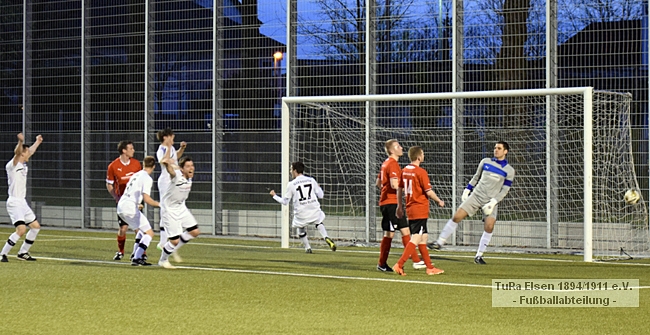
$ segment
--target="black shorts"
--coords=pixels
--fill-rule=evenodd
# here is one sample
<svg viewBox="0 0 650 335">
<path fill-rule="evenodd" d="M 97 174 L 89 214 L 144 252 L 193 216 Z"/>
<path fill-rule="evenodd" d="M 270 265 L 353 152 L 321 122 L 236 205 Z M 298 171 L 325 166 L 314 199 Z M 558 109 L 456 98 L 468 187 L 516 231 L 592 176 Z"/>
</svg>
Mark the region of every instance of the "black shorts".
<svg viewBox="0 0 650 335">
<path fill-rule="evenodd" d="M 403 228 L 407 228 L 408 224 L 405 217 L 397 218 L 396 215 L 397 204 L 390 204 L 386 205 L 379 206 L 382 214 L 382 231 L 394 231 L 399 230 Z"/>
<path fill-rule="evenodd" d="M 118 224 L 120 227 L 125 226 L 129 225 L 127 224 L 129 223 L 124 222 L 120 216 L 119 215 L 117 216 Z"/>
<path fill-rule="evenodd" d="M 427 225 L 427 220 L 429 219 L 418 219 L 414 220 L 408 220 L 409 224 L 410 232 L 411 235 L 422 234 L 428 234 Z"/>
</svg>

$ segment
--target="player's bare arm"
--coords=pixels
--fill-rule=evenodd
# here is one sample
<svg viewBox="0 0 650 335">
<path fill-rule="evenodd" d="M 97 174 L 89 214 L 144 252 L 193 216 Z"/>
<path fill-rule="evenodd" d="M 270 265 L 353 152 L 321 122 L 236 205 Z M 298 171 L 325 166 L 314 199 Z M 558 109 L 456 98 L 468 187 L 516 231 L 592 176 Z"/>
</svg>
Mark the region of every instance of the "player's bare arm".
<svg viewBox="0 0 650 335">
<path fill-rule="evenodd" d="M 382 179 L 378 178 L 376 180 L 376 186 L 379 188 L 383 187 L 382 186 L 381 180 Z"/>
<path fill-rule="evenodd" d="M 106 188 L 109 193 L 115 200 L 117 203 L 119 200 L 119 199 L 112 184 L 108 183 L 106 183 Z"/>
<path fill-rule="evenodd" d="M 186 148 L 187 144 L 185 141 L 183 141 L 180 143 L 180 147 L 178 151 L 177 152 L 177 157 L 180 158 L 183 154 Z"/>
<path fill-rule="evenodd" d="M 14 165 L 15 166 L 18 162 L 23 152 L 24 136 L 22 133 L 18 133 L 20 134 L 17 134 L 18 142 L 14 150 L 13 166 Z"/>
<path fill-rule="evenodd" d="M 30 156 L 34 154 L 37 149 L 43 141 L 43 137 L 40 134 L 36 136 L 36 140 L 29 148 L 29 154 Z"/>
<path fill-rule="evenodd" d="M 164 159 L 159 162 L 164 165 L 167 171 L 172 179 L 175 178 L 176 175 L 174 167 L 173 161 L 169 156 L 170 149 L 169 151 L 168 149 Z"/>
<path fill-rule="evenodd" d="M 160 207 L 160 203 L 157 201 L 153 200 L 150 196 L 150 195 L 145 193 L 144 195 L 143 193 L 143 199 L 145 203 L 151 206 L 156 207 Z"/>
<path fill-rule="evenodd" d="M 444 201 L 439 198 L 433 190 L 428 190 L 426 193 L 428 197 L 438 204 L 440 208 L 441 207 L 444 207 L 445 204 Z"/>
<path fill-rule="evenodd" d="M 390 184 L 392 188 L 393 189 L 397 190 L 399 187 L 399 178 L 391 178 L 390 180 Z"/>
<path fill-rule="evenodd" d="M 402 188 L 397 187 L 397 202 L 396 217 L 398 218 L 402 218 L 404 214 L 404 210 L 402 200 Z"/>
</svg>

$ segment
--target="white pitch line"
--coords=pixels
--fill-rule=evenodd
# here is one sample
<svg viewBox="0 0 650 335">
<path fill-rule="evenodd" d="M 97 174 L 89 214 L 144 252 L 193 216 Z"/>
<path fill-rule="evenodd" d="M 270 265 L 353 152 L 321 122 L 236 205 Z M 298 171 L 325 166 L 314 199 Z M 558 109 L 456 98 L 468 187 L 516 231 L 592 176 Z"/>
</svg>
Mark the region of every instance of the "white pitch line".
<svg viewBox="0 0 650 335">
<path fill-rule="evenodd" d="M 57 241 L 55 242 L 64 241 L 88 241 L 107 240 L 114 240 L 116 239 L 100 238 L 90 238 L 81 240 L 79 239 L 72 238 L 68 238 L 66 239 L 39 239 L 38 241 L 39 243 L 50 242 Z"/>
<path fill-rule="evenodd" d="M 554 259 L 546 258 L 513 257 L 498 256 L 490 256 L 489 259 L 525 261 L 551 262 L 570 263 L 585 263 L 581 260 Z M 280 247 L 247 245 L 227 244 L 204 243 L 193 241 L 191 245 L 213 246 L 234 247 L 239 248 L 262 249 L 281 249 Z M 607 262 L 600 262 L 596 261 L 591 264 L 606 264 L 626 266 L 639 266 L 650 267 L 650 263 L 639 263 Z M 460 258 L 474 258 L 474 256 L 468 255 L 442 254 L 444 253 L 431 251 L 430 254 L 434 259 L 437 257 Z M 46 235 L 40 234 L 40 236 L 53 236 L 71 238 L 71 240 L 79 240 L 83 239 L 94 240 L 113 240 L 113 238 L 90 238 L 62 235 Z M 339 249 L 336 253 L 350 253 L 377 254 L 377 251 L 363 250 L 345 250 Z M 324 251 L 329 251 L 326 249 L 321 249 Z M 46 241 L 55 241 L 53 240 L 43 240 Z"/>
<path fill-rule="evenodd" d="M 271 275 L 281 276 L 300 277 L 327 279 L 354 280 L 359 281 L 366 281 L 385 282 L 430 285 L 463 287 L 486 288 L 493 289 L 492 285 L 471 284 L 427 281 L 379 278 L 361 277 L 346 276 L 326 275 L 299 273 L 268 271 L 234 269 L 216 268 L 210 268 L 191 266 L 176 266 L 177 269 L 183 269 L 203 271 L 211 271 L 237 273 Z M 39 258 L 48 260 L 68 262 L 81 262 L 98 264 L 119 265 L 131 265 L 127 263 L 121 263 L 97 260 L 75 259 L 48 257 L 39 257 Z M 633 289 L 650 289 L 650 286 L 640 286 L 638 287 L 630 287 Z M 172 271 L 174 270 L 163 270 L 161 271 Z"/>
<path fill-rule="evenodd" d="M 176 266 L 177 269 L 182 269 L 206 271 L 211 271 L 237 273 L 271 275 L 284 276 L 303 277 L 327 279 L 356 280 L 366 281 L 391 282 L 417 284 L 432 285 L 469 287 L 484 288 L 493 288 L 489 285 L 453 283 L 439 282 L 429 282 L 414 280 L 394 279 L 346 276 L 326 275 L 299 273 L 268 271 L 234 269 L 216 268 L 210 268 L 191 266 Z M 121 263 L 97 260 L 75 259 L 48 257 L 39 256 L 38 259 L 67 262 L 81 262 L 98 264 L 119 265 L 131 265 L 128 263 Z M 174 271 L 162 269 L 161 271 Z"/>
</svg>

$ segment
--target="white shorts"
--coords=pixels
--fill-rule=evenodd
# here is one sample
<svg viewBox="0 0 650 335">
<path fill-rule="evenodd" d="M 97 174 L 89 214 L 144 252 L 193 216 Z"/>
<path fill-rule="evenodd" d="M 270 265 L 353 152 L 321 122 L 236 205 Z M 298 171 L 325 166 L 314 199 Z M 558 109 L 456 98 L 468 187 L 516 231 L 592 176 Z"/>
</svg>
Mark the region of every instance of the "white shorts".
<svg viewBox="0 0 650 335">
<path fill-rule="evenodd" d="M 468 199 L 461 203 L 459 207 L 463 209 L 467 212 L 469 217 L 470 217 L 477 213 L 487 202 L 483 202 L 476 197 L 471 194 Z M 498 206 L 497 204 L 494 208 L 492 213 L 488 216 L 483 215 L 483 219 L 490 217 L 497 218 Z"/>
<path fill-rule="evenodd" d="M 323 222 L 325 218 L 325 214 L 322 210 L 318 213 L 318 217 L 314 220 L 301 220 L 297 218 L 296 219 L 295 215 L 292 223 L 292 227 L 299 228 L 303 228 L 309 225 L 310 224 L 318 224 Z"/>
<path fill-rule="evenodd" d="M 138 229 L 143 233 L 147 231 L 152 229 L 150 224 L 147 218 L 138 208 L 138 204 L 131 201 L 123 201 L 118 204 L 117 209 L 117 213 L 120 218 L 129 225 L 130 228 L 134 230 Z"/>
<path fill-rule="evenodd" d="M 7 211 L 13 225 L 22 220 L 26 224 L 30 224 L 36 220 L 36 216 L 32 210 L 28 205 L 26 199 L 22 198 L 13 197 L 9 197 L 6 203 L 6 207 Z"/>
<path fill-rule="evenodd" d="M 189 210 L 185 207 L 186 208 L 175 209 L 167 209 L 162 213 L 161 218 L 161 224 L 164 224 L 164 227 L 169 237 L 173 237 L 181 235 L 185 229 L 199 225 Z"/>
</svg>

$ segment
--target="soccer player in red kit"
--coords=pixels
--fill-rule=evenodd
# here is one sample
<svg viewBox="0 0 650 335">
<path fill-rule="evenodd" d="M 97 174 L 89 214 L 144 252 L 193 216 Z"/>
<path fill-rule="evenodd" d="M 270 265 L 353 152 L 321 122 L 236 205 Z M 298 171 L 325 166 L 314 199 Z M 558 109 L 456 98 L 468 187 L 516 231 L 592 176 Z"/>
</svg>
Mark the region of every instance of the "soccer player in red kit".
<svg viewBox="0 0 650 335">
<path fill-rule="evenodd" d="M 420 165 L 424 160 L 424 151 L 420 146 L 415 146 L 410 148 L 408 153 L 411 163 L 402 170 L 397 193 L 397 209 L 396 216 L 399 218 L 404 216 L 404 207 L 402 203 L 402 194 L 405 194 L 406 202 L 406 210 L 411 236 L 410 242 L 405 249 L 400 259 L 393 267 L 393 271 L 403 276 L 405 275 L 403 267 L 404 264 L 418 248 L 427 267 L 426 272 L 429 275 L 441 274 L 445 271 L 435 268 L 431 262 L 426 244 L 428 237 L 427 222 L 429 215 L 429 198 L 435 201 L 440 207 L 444 207 L 444 202 L 436 194 L 433 190 L 427 172 Z"/>
<path fill-rule="evenodd" d="M 406 218 L 398 218 L 395 216 L 397 207 L 397 190 L 401 173 L 401 169 L 398 162 L 399 158 L 403 155 L 403 149 L 397 140 L 391 139 L 385 142 L 385 151 L 389 156 L 383 163 L 376 182 L 377 187 L 381 188 L 379 204 L 382 215 L 382 228 L 384 235 L 380 245 L 380 254 L 377 267 L 378 270 L 384 272 L 394 272 L 386 263 L 389 255 L 393 238 L 396 230 L 400 231 L 402 235 L 402 242 L 405 248 L 410 241 L 410 233 L 408 224 Z M 426 267 L 424 262 L 419 259 L 417 252 L 412 254 L 413 266 L 416 269 L 421 269 Z"/>
<path fill-rule="evenodd" d="M 138 160 L 133 158 L 135 151 L 132 141 L 119 141 L 117 148 L 120 156 L 108 165 L 106 180 L 106 187 L 108 191 L 114 199 L 117 205 L 124 192 L 126 186 L 132 175 L 142 170 L 142 166 Z M 118 249 L 113 259 L 120 260 L 124 257 L 124 248 L 126 240 L 126 233 L 128 229 L 128 223 L 124 222 L 119 216 L 117 217 L 119 228 L 117 237 Z"/>
</svg>

